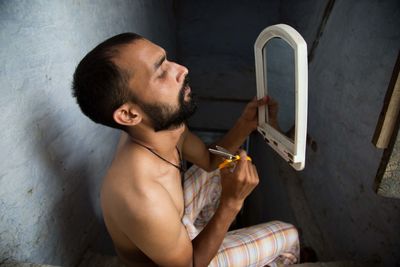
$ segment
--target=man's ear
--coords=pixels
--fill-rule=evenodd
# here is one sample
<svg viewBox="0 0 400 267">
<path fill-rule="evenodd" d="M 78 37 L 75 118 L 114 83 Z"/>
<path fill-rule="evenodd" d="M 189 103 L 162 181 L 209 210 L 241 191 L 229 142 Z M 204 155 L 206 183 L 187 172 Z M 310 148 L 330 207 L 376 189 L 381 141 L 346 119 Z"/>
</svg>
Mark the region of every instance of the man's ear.
<svg viewBox="0 0 400 267">
<path fill-rule="evenodd" d="M 136 108 L 131 105 L 127 104 L 124 104 L 116 110 L 114 111 L 113 116 L 114 120 L 119 124 L 127 126 L 134 126 L 140 123 L 142 119 L 142 117 Z"/>
</svg>

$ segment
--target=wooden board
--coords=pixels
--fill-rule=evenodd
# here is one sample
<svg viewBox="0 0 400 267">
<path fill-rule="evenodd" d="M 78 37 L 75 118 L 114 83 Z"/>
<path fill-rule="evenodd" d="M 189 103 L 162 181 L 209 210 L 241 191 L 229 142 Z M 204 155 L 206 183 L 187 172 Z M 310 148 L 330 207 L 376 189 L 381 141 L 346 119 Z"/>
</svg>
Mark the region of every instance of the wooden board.
<svg viewBox="0 0 400 267">
<path fill-rule="evenodd" d="M 382 110 L 373 141 L 377 148 L 385 148 L 379 169 L 375 181 L 375 187 L 378 194 L 387 197 L 400 198 L 400 118 L 400 77 L 399 73 L 400 67 L 400 54 L 399 54 L 393 73 L 385 99 L 384 106 Z"/>
<path fill-rule="evenodd" d="M 389 86 L 385 99 L 384 104 L 373 139 L 373 142 L 377 148 L 387 148 L 393 134 L 396 134 L 395 129 L 395 125 L 400 113 L 400 77 L 399 73 L 400 65 L 400 54 L 397 60 Z"/>
</svg>

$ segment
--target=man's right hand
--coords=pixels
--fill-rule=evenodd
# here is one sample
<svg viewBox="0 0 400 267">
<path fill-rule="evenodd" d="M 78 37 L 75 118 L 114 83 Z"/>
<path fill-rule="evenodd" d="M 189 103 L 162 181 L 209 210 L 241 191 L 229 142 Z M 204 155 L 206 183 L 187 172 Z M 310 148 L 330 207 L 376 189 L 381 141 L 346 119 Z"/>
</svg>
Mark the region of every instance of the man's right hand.
<svg viewBox="0 0 400 267">
<path fill-rule="evenodd" d="M 245 199 L 253 190 L 259 182 L 259 177 L 255 165 L 246 159 L 247 155 L 245 151 L 240 151 L 240 160 L 237 161 L 235 169 L 231 172 L 230 168 L 224 168 L 220 170 L 221 176 L 221 180 L 222 190 L 220 202 L 220 206 L 224 207 L 222 206 L 235 209 L 238 213 L 241 208 Z"/>
</svg>

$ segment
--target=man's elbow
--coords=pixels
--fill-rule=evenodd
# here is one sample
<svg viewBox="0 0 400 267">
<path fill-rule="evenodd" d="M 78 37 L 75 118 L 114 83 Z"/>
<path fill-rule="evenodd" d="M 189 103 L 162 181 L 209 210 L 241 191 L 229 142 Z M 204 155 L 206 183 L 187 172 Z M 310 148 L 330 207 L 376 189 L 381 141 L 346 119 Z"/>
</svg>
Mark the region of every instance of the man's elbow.
<svg viewBox="0 0 400 267">
<path fill-rule="evenodd" d="M 215 170 L 217 167 L 217 165 L 213 162 L 215 161 L 209 160 L 205 160 L 202 162 L 198 162 L 194 164 L 196 165 L 203 170 L 207 172 L 211 172 Z"/>
<path fill-rule="evenodd" d="M 202 169 L 207 172 L 211 172 L 215 170 L 217 168 L 213 168 L 213 166 L 212 165 L 208 165 L 203 168 Z"/>
<path fill-rule="evenodd" d="M 209 158 L 205 168 L 204 169 L 205 171 L 210 172 L 215 171 L 218 167 L 221 162 L 219 157 L 217 157 L 214 155 L 210 153 L 209 156 Z"/>
</svg>

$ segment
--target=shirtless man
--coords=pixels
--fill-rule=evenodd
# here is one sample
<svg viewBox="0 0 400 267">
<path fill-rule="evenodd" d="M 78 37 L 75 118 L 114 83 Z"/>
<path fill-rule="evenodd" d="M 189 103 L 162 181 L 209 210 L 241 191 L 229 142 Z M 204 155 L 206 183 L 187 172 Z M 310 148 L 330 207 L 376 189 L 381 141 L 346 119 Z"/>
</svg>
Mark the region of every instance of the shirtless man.
<svg viewBox="0 0 400 267">
<path fill-rule="evenodd" d="M 168 60 L 165 50 L 146 39 L 133 33 L 124 33 L 108 39 L 93 50 L 79 63 L 74 75 L 73 92 L 83 113 L 96 122 L 123 130 L 115 156 L 104 179 L 101 194 L 101 204 L 105 222 L 119 257 L 128 266 L 207 266 L 217 254 L 231 224 L 241 208 L 245 199 L 260 181 L 255 166 L 249 161 L 245 160 L 246 154 L 242 150 L 241 158 L 233 172 L 226 168 L 221 170 L 221 196 L 213 216 L 197 236 L 190 236 L 182 220 L 185 212 L 184 194 L 182 186 L 182 170 L 181 157 L 207 171 L 215 170 L 221 161 L 217 156 L 211 155 L 202 141 L 188 130 L 184 121 L 194 113 L 195 108 L 187 78 L 188 68 Z M 257 125 L 257 106 L 266 104 L 266 99 L 250 101 L 234 126 L 218 144 L 234 153 Z M 288 231 L 296 232 L 295 229 L 289 227 Z"/>
</svg>

